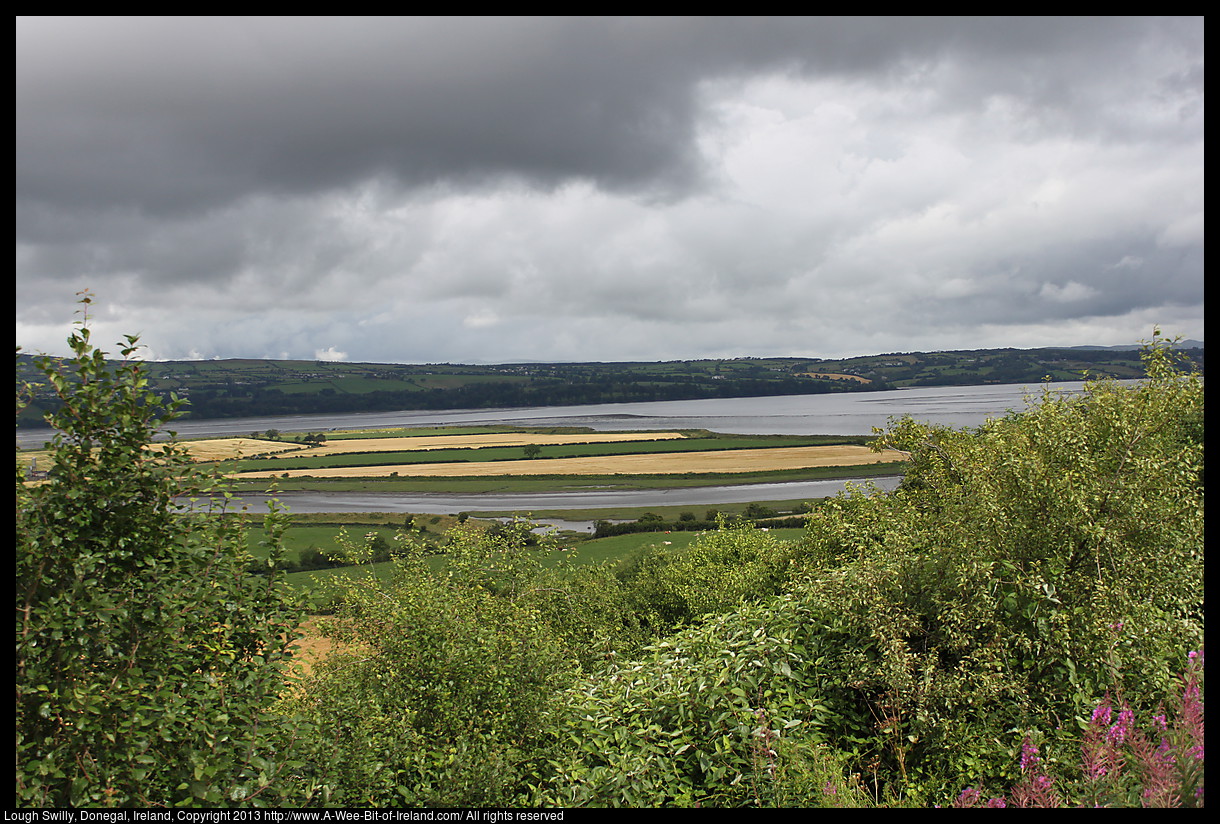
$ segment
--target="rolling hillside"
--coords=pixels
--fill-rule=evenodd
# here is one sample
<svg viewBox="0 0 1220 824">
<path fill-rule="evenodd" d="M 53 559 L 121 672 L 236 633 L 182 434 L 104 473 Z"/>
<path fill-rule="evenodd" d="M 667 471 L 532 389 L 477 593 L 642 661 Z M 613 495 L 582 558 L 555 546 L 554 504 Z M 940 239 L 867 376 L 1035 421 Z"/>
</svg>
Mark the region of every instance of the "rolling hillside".
<svg viewBox="0 0 1220 824">
<path fill-rule="evenodd" d="M 150 362 L 147 366 L 152 386 L 165 396 L 174 393 L 190 402 L 187 418 L 210 418 L 386 410 L 519 407 L 886 390 L 910 386 L 967 385 L 1080 380 L 1085 377 L 1139 378 L 1144 374 L 1137 349 L 1079 347 L 1054 349 L 996 349 L 884 354 L 836 360 L 791 357 L 694 360 L 629 363 L 544 363 L 491 365 L 338 363 L 316 361 L 232 360 Z M 18 422 L 38 423 L 51 402 L 51 395 L 36 388 L 34 401 Z M 18 354 L 17 381 L 34 380 L 31 355 Z M 1191 362 L 1203 368 L 1203 348 L 1184 349 Z"/>
</svg>

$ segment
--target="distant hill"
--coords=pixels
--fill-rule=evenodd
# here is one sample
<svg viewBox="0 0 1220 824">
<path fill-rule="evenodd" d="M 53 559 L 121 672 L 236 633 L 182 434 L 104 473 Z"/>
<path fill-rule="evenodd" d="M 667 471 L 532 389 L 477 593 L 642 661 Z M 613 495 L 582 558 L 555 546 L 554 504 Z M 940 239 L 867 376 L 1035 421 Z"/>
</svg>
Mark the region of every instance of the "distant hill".
<svg viewBox="0 0 1220 824">
<path fill-rule="evenodd" d="M 1080 380 L 1085 377 L 1139 378 L 1144 374 L 1137 346 L 973 350 L 895 353 L 840 359 L 796 357 L 709 359 L 654 362 L 521 363 L 494 365 L 432 364 L 391 364 L 245 359 L 146 363 L 151 385 L 165 395 L 173 393 L 190 401 L 188 416 L 194 419 L 428 409 L 471 409 L 871 391 L 905 387 Z M 41 426 L 44 416 L 58 401 L 33 367 L 32 356 L 20 354 L 17 361 L 17 380 L 35 383 L 32 403 L 19 415 L 18 424 Z M 1182 350 L 1198 369 L 1204 368 L 1202 343 L 1197 347 Z"/>
<path fill-rule="evenodd" d="M 1119 344 L 1121 345 L 1103 346 L 1092 346 L 1088 345 L 1080 346 L 1066 347 L 1072 349 L 1101 350 L 1140 350 L 1141 344 Z M 1175 344 L 1175 348 L 1183 350 L 1188 349 L 1203 349 L 1204 342 L 1191 339 L 1185 339 Z"/>
</svg>

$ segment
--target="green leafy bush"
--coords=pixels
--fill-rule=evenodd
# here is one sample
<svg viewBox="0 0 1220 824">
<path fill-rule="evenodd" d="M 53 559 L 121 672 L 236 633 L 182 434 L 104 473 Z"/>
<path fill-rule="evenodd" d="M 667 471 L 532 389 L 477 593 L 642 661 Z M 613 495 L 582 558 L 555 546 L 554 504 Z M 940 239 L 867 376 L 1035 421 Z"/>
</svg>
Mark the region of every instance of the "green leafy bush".
<svg viewBox="0 0 1220 824">
<path fill-rule="evenodd" d="M 731 524 L 722 516 L 718 529 L 699 536 L 683 553 L 677 554 L 656 550 L 646 551 L 633 558 L 619 574 L 633 608 L 654 634 L 661 635 L 702 616 L 731 610 L 744 601 L 763 598 L 781 591 L 790 574 L 793 555 L 789 544 L 748 523 L 738 522 Z"/>
<path fill-rule="evenodd" d="M 550 628 L 572 662 L 583 672 L 598 671 L 613 661 L 634 658 L 654 638 L 629 593 L 615 575 L 611 564 L 560 567 L 543 572 L 531 587 L 529 596 L 542 621 Z"/>
<path fill-rule="evenodd" d="M 139 362 L 108 365 L 83 322 L 68 340 L 73 354 L 58 368 L 47 358 L 38 364 L 63 403 L 47 420 L 57 431 L 50 449 L 51 467 L 47 481 L 25 484 L 19 470 L 16 485 L 16 806 L 116 805 L 135 806 L 273 801 L 279 783 L 299 768 L 287 743 L 295 733 L 285 718 L 271 720 L 263 713 L 281 690 L 298 615 L 288 599 L 277 567 L 282 559 L 276 518 L 271 516 L 269 575 L 249 575 L 245 538 L 234 521 L 181 510 L 187 496 L 209 496 L 214 486 L 176 445 L 147 448 L 159 427 L 176 416 L 177 402 L 164 405 L 148 387 Z M 136 337 L 128 337 L 121 354 L 128 359 L 136 352 Z"/>
<path fill-rule="evenodd" d="M 556 739 L 550 777 L 538 790 L 537 803 L 577 806 L 742 805 L 774 799 L 776 766 L 810 753 L 811 730 L 822 723 L 824 710 L 808 678 L 802 644 L 804 609 L 787 596 L 712 617 L 656 643 L 637 659 L 618 663 L 566 689 L 549 725 Z"/>
<path fill-rule="evenodd" d="M 1136 714 L 1125 704 L 1118 710 L 1109 695 L 1098 704 L 1086 725 L 1082 736 L 1080 769 L 1061 783 L 1047 773 L 1037 747 L 1028 736 L 1023 743 L 1020 764 L 1022 778 L 1008 796 L 985 794 L 979 786 L 965 789 L 954 802 L 953 807 L 1204 807 L 1204 737 L 1203 651 L 1191 652 L 1179 695 L 1173 701 L 1173 712 L 1161 711 L 1152 717 L 1152 723 L 1141 729 Z"/>
<path fill-rule="evenodd" d="M 1026 729 L 1079 726 L 1106 691 L 1122 691 L 1133 706 L 1150 710 L 1170 689 L 1177 664 L 1203 636 L 1203 507 L 1201 419 L 1203 406 L 1202 379 L 1179 372 L 1168 344 L 1156 340 L 1144 353 L 1149 379 L 1135 389 L 1108 382 L 1090 383 L 1080 398 L 1046 392 L 1027 412 L 995 420 L 974 431 L 954 431 L 903 419 L 879 440 L 879 446 L 910 452 L 910 469 L 895 495 L 850 494 L 812 514 L 808 536 L 810 571 L 798 591 L 824 628 L 818 654 L 823 661 L 825 694 L 842 725 L 841 740 L 856 748 L 860 764 L 880 771 L 900 786 L 919 786 L 940 794 L 982 777 L 1016 778 L 1010 766 Z M 1070 761 L 1070 752 L 1047 752 L 1050 761 Z"/>
<path fill-rule="evenodd" d="M 529 592 L 536 572 L 536 549 L 527 546 L 527 531 L 516 525 L 495 533 L 465 524 L 453 534 L 445 573 L 435 575 L 408 545 L 397 558 L 394 577 L 387 581 L 371 577 L 340 579 L 339 606 L 322 628 L 340 647 L 316 666 L 282 708 L 311 717 L 319 732 L 318 781 L 327 787 L 329 803 L 347 806 L 421 805 L 458 806 L 503 806 L 513 804 L 534 768 L 545 709 L 556 686 L 569 676 L 573 666 L 560 640 L 543 621 Z"/>
<path fill-rule="evenodd" d="M 1133 708 L 1151 711 L 1173 688 L 1175 670 L 1203 636 L 1202 380 L 1177 370 L 1169 346 L 1156 342 L 1144 353 L 1149 379 L 1136 389 L 1097 381 L 1080 398 L 1045 394 L 1027 411 L 963 432 L 899 420 L 878 444 L 911 453 L 911 468 L 896 494 L 857 489 L 813 510 L 806 539 L 796 549 L 759 546 L 754 532 L 718 532 L 703 554 L 642 556 L 625 577 L 656 625 L 682 627 L 631 661 L 622 661 L 569 689 L 554 723 L 562 753 L 539 796 L 548 803 L 604 805 L 832 803 L 832 798 L 800 775 L 859 775 L 824 786 L 867 790 L 871 803 L 927 803 L 954 798 L 964 785 L 1017 783 L 1016 757 L 1031 731 L 1046 731 L 1042 758 L 1055 770 L 1075 763 L 1091 711 L 1106 692 L 1121 692 Z M 759 759 L 759 735 L 775 741 Z"/>
</svg>

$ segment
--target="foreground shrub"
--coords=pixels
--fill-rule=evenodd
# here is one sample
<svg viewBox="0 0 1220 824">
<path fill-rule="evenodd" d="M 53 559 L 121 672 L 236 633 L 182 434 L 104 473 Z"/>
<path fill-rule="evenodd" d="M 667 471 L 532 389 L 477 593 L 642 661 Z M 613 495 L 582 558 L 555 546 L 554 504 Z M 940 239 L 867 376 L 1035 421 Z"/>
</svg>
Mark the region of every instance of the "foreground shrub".
<svg viewBox="0 0 1220 824">
<path fill-rule="evenodd" d="M 319 663 L 282 707 L 284 711 L 304 714 L 316 724 L 320 743 L 317 781 L 326 786 L 328 803 L 344 806 L 420 805 L 477 807 L 513 805 L 534 768 L 544 712 L 557 685 L 567 678 L 573 667 L 562 645 L 527 596 L 535 550 L 526 546 L 527 529 L 516 528 L 494 535 L 469 525 L 454 533 L 447 571 L 439 576 L 430 571 L 420 554 L 403 549 L 391 580 L 354 576 L 337 583 L 341 591 L 334 617 L 322 622 L 323 632 L 338 644 L 338 650 Z"/>
<path fill-rule="evenodd" d="M 906 450 L 912 458 L 902 485 L 893 495 L 851 493 L 810 515 L 805 602 L 820 625 L 821 691 L 839 726 L 835 735 L 854 752 L 861 771 L 876 770 L 898 786 L 919 787 L 940 797 L 976 780 L 1015 779 L 1010 756 L 1021 744 L 1019 731 L 1085 719 L 1106 691 L 1121 691 L 1134 710 L 1149 712 L 1170 689 L 1177 662 L 1203 641 L 1203 586 L 1202 381 L 1177 371 L 1169 345 L 1157 341 L 1144 352 L 1149 379 L 1134 389 L 1107 382 L 1089 383 L 1082 398 L 1046 393 L 1027 411 L 963 432 L 901 420 L 879 439 L 879 446 Z"/>
<path fill-rule="evenodd" d="M 550 723 L 557 744 L 548 779 L 539 789 L 534 803 L 571 806 L 741 805 L 775 799 L 777 765 L 791 766 L 802 758 L 812 758 L 811 733 L 824 710 L 807 680 L 802 640 L 803 609 L 790 598 L 778 598 L 710 618 L 658 642 L 637 659 L 616 664 L 564 690 Z"/>
<path fill-rule="evenodd" d="M 625 578 L 654 610 L 656 624 L 683 627 L 632 661 L 623 661 L 564 692 L 553 778 L 539 794 L 548 803 L 604 805 L 765 803 L 792 789 L 763 778 L 781 775 L 787 753 L 802 758 L 822 747 L 839 774 L 857 775 L 874 803 L 948 803 L 965 786 L 1013 786 L 1023 777 L 1014 762 L 1027 730 L 1055 731 L 1038 756 L 1058 775 L 1101 696 L 1120 693 L 1133 712 L 1153 713 L 1186 654 L 1203 639 L 1202 385 L 1199 377 L 1178 373 L 1170 347 L 1157 341 L 1144 353 L 1149 379 L 1135 389 L 1100 381 L 1076 399 L 1047 392 L 1026 411 L 962 432 L 900 420 L 878 445 L 910 452 L 910 469 L 896 494 L 857 489 L 813 511 L 806 539 L 795 549 L 761 547 L 750 533 L 723 531 L 698 564 L 682 556 L 645 556 Z M 775 739 L 760 762 L 756 732 Z"/>
<path fill-rule="evenodd" d="M 718 529 L 700 536 L 683 552 L 646 551 L 633 558 L 618 575 L 639 618 L 658 636 L 704 616 L 730 611 L 743 602 L 765 598 L 782 591 L 791 573 L 793 554 L 791 545 L 748 523 L 730 522 L 722 516 L 718 522 Z"/>
<path fill-rule="evenodd" d="M 292 756 L 293 727 L 264 713 L 283 685 L 298 614 L 285 595 L 277 519 L 271 518 L 270 557 L 261 576 L 247 574 L 246 538 L 234 522 L 180 511 L 184 496 L 206 496 L 215 491 L 210 479 L 198 473 L 183 451 L 171 444 L 150 451 L 153 434 L 176 414 L 176 404 L 166 406 L 149 390 L 138 361 L 109 366 L 83 323 L 68 340 L 74 355 L 59 364 L 45 358 L 38 362 L 63 404 L 47 421 L 57 430 L 50 448 L 51 468 L 46 482 L 26 486 L 18 470 L 16 494 L 16 806 L 161 806 L 178 804 L 275 803 L 280 784 L 302 766 Z M 136 352 L 136 338 L 130 336 L 121 352 L 126 359 Z"/>
<path fill-rule="evenodd" d="M 955 802 L 954 807 L 1048 807 L 1071 806 L 1098 807 L 1204 807 L 1204 739 L 1203 652 L 1192 653 L 1173 717 L 1162 711 L 1153 717 L 1152 736 L 1138 727 L 1135 713 L 1125 705 L 1118 713 L 1109 697 L 1097 706 L 1084 730 L 1079 775 L 1060 789 L 1044 768 L 1037 748 L 1027 736 L 1023 744 L 1020 765 L 1023 777 L 1008 796 L 986 797 L 979 787 L 965 789 Z"/>
</svg>

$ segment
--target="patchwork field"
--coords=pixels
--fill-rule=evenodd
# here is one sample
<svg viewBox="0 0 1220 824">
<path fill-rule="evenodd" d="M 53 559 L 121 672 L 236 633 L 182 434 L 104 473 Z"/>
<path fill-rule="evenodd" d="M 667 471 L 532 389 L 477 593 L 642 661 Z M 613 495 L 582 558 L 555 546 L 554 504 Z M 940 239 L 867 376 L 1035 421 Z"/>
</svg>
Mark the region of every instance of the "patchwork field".
<svg viewBox="0 0 1220 824">
<path fill-rule="evenodd" d="M 349 485 L 368 483 L 367 490 L 393 491 L 402 485 L 469 484 L 484 481 L 500 485 L 542 483 L 547 490 L 568 488 L 571 484 L 586 481 L 612 486 L 622 483 L 652 486 L 670 484 L 697 485 L 719 479 L 749 476 L 752 482 L 791 480 L 785 473 L 870 473 L 904 459 L 904 454 L 872 452 L 860 439 L 825 436 L 743 436 L 702 432 L 601 432 L 570 430 L 461 431 L 392 429 L 388 430 L 331 433 L 334 437 L 321 444 L 250 437 L 217 438 L 188 441 L 183 444 L 196 461 L 218 463 L 233 481 L 251 488 L 270 478 L 290 485 L 284 489 L 306 489 L 301 484 Z M 19 452 L 18 468 L 47 471 L 45 452 Z M 447 486 L 443 490 L 410 488 L 416 491 L 481 491 Z"/>
<path fill-rule="evenodd" d="M 292 452 L 292 457 L 333 455 L 356 453 L 431 450 L 461 448 L 475 449 L 493 447 L 590 443 L 607 443 L 683 439 L 684 435 L 674 432 L 654 433 L 585 433 L 575 434 L 515 433 L 421 436 L 340 440 L 329 441 L 317 446 L 299 448 Z"/>
<path fill-rule="evenodd" d="M 254 456 L 271 457 L 322 457 L 347 454 L 438 450 L 447 449 L 478 449 L 498 447 L 521 447 L 532 444 L 540 446 L 578 444 L 643 442 L 686 439 L 683 434 L 675 432 L 635 433 L 597 433 L 559 434 L 514 432 L 510 433 L 447 435 L 427 435 L 400 437 L 373 437 L 350 439 L 338 439 L 314 446 L 300 443 L 240 437 L 206 439 L 187 441 L 182 444 L 194 459 L 201 462 L 228 461 Z M 23 452 L 18 455 L 18 464 L 27 467 L 32 459 L 39 470 L 44 471 L 49 467 L 45 450 Z M 164 444 L 156 443 L 146 447 L 154 452 L 163 449 Z"/>
<path fill-rule="evenodd" d="M 836 466 L 853 466 L 902 460 L 906 455 L 895 452 L 875 452 L 864 446 L 836 445 L 719 451 L 500 461 L 492 463 L 458 463 L 404 464 L 235 473 L 232 477 L 239 479 L 283 477 L 310 477 L 323 478 L 404 476 L 409 477 L 467 477 L 478 476 L 662 474 L 734 473 Z"/>
<path fill-rule="evenodd" d="M 611 432 L 571 429 L 510 430 L 474 427 L 364 430 L 328 433 L 328 441 L 318 444 L 295 440 L 248 437 L 213 438 L 182 442 L 196 461 L 215 463 L 243 491 L 263 491 L 265 480 L 275 480 L 282 491 L 314 491 L 439 492 L 456 493 L 554 491 L 572 488 L 654 488 L 732 482 L 760 483 L 861 476 L 894 471 L 905 454 L 875 452 L 863 445 L 867 439 L 826 436 L 730 435 L 703 431 Z M 42 483 L 34 475 L 50 469 L 45 451 L 18 453 L 18 469 L 29 473 L 29 483 Z"/>
</svg>

